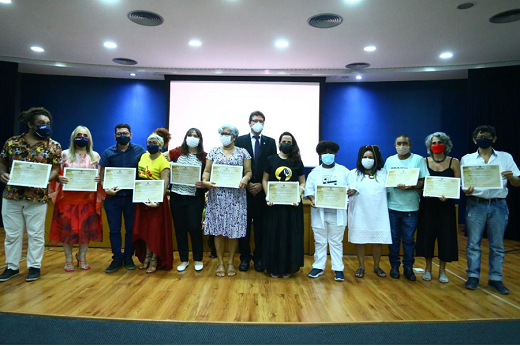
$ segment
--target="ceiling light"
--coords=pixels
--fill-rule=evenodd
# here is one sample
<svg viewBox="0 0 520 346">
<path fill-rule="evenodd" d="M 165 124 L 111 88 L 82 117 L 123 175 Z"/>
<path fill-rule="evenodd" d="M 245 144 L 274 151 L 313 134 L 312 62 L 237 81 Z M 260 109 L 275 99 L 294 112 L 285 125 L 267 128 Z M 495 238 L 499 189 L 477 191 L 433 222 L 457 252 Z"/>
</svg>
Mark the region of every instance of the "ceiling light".
<svg viewBox="0 0 520 346">
<path fill-rule="evenodd" d="M 44 49 L 42 47 L 36 46 L 32 46 L 31 49 L 32 50 L 35 52 L 40 52 L 38 53 L 44 52 Z"/>
<path fill-rule="evenodd" d="M 368 46 L 364 48 L 364 51 L 371 52 L 375 51 L 376 49 L 376 47 L 374 46 Z"/>
<path fill-rule="evenodd" d="M 111 49 L 117 48 L 117 44 L 113 42 L 109 41 L 105 41 L 107 42 L 104 42 L 104 47 Z"/>
<path fill-rule="evenodd" d="M 512 9 L 514 10 L 509 10 L 495 15 L 488 20 L 492 23 L 499 24 L 501 24 L 514 22 L 520 20 L 520 9 Z"/>
<path fill-rule="evenodd" d="M 218 70 L 214 72 L 216 73 L 214 74 L 220 74 L 224 73 L 220 70 Z"/>
<path fill-rule="evenodd" d="M 9 4 L 11 3 L 11 0 L 0 0 L 0 3 Z"/>
<path fill-rule="evenodd" d="M 138 62 L 132 59 L 124 58 L 115 58 L 111 60 L 113 61 L 113 62 L 118 64 L 125 65 L 136 65 Z"/>
<path fill-rule="evenodd" d="M 134 73 L 130 73 L 130 76 L 134 77 L 137 75 Z"/>
<path fill-rule="evenodd" d="M 449 52 L 445 52 L 439 55 L 439 57 L 443 59 L 448 59 L 453 57 L 453 53 Z"/>
<path fill-rule="evenodd" d="M 55 65 L 53 66 L 60 67 L 65 67 L 67 66 L 63 63 L 55 63 Z"/>
<path fill-rule="evenodd" d="M 361 75 L 357 75 L 355 78 L 358 80 L 362 80 L 362 76 Z"/>
<path fill-rule="evenodd" d="M 281 48 L 285 48 L 289 46 L 289 42 L 285 40 L 279 40 L 275 42 L 276 47 Z"/>
<path fill-rule="evenodd" d="M 161 25 L 164 21 L 164 20 L 159 14 L 152 12 L 147 11 L 143 11 L 137 10 L 139 11 L 132 11 L 128 13 L 127 17 L 133 22 L 140 25 L 147 26 L 156 26 Z"/>
<path fill-rule="evenodd" d="M 334 27 L 339 25 L 343 22 L 343 18 L 340 16 L 336 14 L 328 13 L 323 13 L 325 14 L 320 14 L 310 17 L 307 21 L 309 25 L 314 27 L 316 28 L 325 29 Z"/>
<path fill-rule="evenodd" d="M 457 6 L 457 8 L 461 10 L 465 10 L 471 8 L 476 4 L 472 2 L 466 2 L 468 3 L 464 3 Z"/>
<path fill-rule="evenodd" d="M 200 40 L 193 39 L 195 40 L 191 40 L 189 41 L 189 45 L 193 47 L 198 47 L 202 45 L 200 44 L 202 44 Z"/>
<path fill-rule="evenodd" d="M 365 62 L 354 62 L 356 63 L 351 63 L 345 66 L 347 68 L 355 70 L 358 69 L 364 69 L 370 67 L 370 64 Z"/>
</svg>

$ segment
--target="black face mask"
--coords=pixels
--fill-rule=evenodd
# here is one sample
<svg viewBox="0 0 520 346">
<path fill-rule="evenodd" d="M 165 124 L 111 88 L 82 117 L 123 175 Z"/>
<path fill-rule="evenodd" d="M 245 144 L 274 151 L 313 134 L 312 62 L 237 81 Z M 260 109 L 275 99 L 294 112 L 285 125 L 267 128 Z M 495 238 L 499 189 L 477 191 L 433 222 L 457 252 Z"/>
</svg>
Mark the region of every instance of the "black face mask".
<svg viewBox="0 0 520 346">
<path fill-rule="evenodd" d="M 119 137 L 116 137 L 116 140 L 118 144 L 123 145 L 127 145 L 130 141 L 130 137 L 128 136 L 129 137 L 123 136 Z"/>
<path fill-rule="evenodd" d="M 487 149 L 488 148 L 493 144 L 493 140 L 492 139 L 484 138 L 479 138 L 481 139 L 476 139 L 477 145 L 479 147 L 483 149 Z"/>
<path fill-rule="evenodd" d="M 280 145 L 280 149 L 284 154 L 288 154 L 292 151 L 293 145 L 288 143 L 281 143 Z"/>
</svg>

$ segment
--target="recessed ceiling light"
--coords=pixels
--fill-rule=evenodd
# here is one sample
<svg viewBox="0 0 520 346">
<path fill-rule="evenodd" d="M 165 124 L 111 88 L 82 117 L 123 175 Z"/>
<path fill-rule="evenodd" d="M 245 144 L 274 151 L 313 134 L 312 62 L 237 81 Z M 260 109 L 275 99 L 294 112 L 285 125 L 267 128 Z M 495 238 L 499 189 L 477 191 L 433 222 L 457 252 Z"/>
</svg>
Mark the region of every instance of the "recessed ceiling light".
<svg viewBox="0 0 520 346">
<path fill-rule="evenodd" d="M 191 40 L 189 41 L 189 45 L 193 47 L 198 47 L 202 45 L 200 44 L 202 44 L 200 40 L 194 39 L 195 40 Z"/>
<path fill-rule="evenodd" d="M 31 49 L 32 50 L 35 52 L 40 52 L 38 53 L 44 52 L 44 49 L 42 47 L 36 46 L 32 46 Z"/>
<path fill-rule="evenodd" d="M 117 48 L 117 44 L 113 42 L 109 41 L 105 41 L 107 42 L 104 42 L 104 47 L 111 49 Z"/>
<path fill-rule="evenodd" d="M 362 80 L 362 76 L 361 75 L 357 75 L 355 78 L 358 80 Z"/>
<path fill-rule="evenodd" d="M 276 47 L 281 48 L 285 48 L 289 46 L 289 42 L 285 40 L 277 40 L 275 43 Z"/>
<path fill-rule="evenodd" d="M 218 70 L 214 72 L 216 73 L 214 74 L 220 74 L 224 73 L 220 70 Z"/>
<path fill-rule="evenodd" d="M 137 75 L 134 73 L 130 73 L 130 76 L 134 77 Z"/>
<path fill-rule="evenodd" d="M 11 3 L 11 0 L 0 0 L 0 3 L 9 4 Z"/>
<path fill-rule="evenodd" d="M 63 63 L 55 63 L 55 65 L 53 66 L 60 67 L 65 67 L 67 66 Z"/>
<path fill-rule="evenodd" d="M 376 47 L 374 46 L 366 46 L 364 49 L 364 51 L 371 52 L 375 51 L 376 49 Z"/>
<path fill-rule="evenodd" d="M 449 52 L 445 52 L 439 55 L 439 57 L 443 59 L 448 59 L 453 57 L 453 53 Z"/>
</svg>

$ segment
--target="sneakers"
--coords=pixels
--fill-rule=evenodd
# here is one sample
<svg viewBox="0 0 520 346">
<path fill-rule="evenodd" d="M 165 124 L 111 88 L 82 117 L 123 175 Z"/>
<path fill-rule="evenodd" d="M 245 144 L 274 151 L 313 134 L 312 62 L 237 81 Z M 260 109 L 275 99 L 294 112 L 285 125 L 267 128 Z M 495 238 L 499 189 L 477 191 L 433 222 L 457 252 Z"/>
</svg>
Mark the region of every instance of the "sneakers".
<svg viewBox="0 0 520 346">
<path fill-rule="evenodd" d="M 509 294 L 509 289 L 504 285 L 503 285 L 502 281 L 490 280 L 488 282 L 488 286 L 498 292 L 498 293 L 506 295 Z"/>
<path fill-rule="evenodd" d="M 310 273 L 309 271 L 308 277 L 315 278 L 316 278 L 324 274 L 324 270 L 319 269 L 315 268 L 314 267 L 311 271 Z"/>
<path fill-rule="evenodd" d="M 124 260 L 114 259 L 113 260 L 110 265 L 105 271 L 105 273 L 111 273 L 115 272 L 120 269 L 124 264 Z"/>
<path fill-rule="evenodd" d="M 400 277 L 399 268 L 397 267 L 392 267 L 390 272 L 390 276 L 394 279 L 399 279 Z"/>
<path fill-rule="evenodd" d="M 0 282 L 4 282 L 9 280 L 13 277 L 19 275 L 19 270 L 15 270 L 7 268 L 6 268 L 2 274 L 0 276 Z"/>
<path fill-rule="evenodd" d="M 479 283 L 479 279 L 474 277 L 469 277 L 465 284 L 465 288 L 472 290 L 474 290 L 478 287 Z"/>
<path fill-rule="evenodd" d="M 334 280 L 337 281 L 343 281 L 345 280 L 344 273 L 341 271 L 335 271 L 335 273 Z"/>
<path fill-rule="evenodd" d="M 30 282 L 38 280 L 40 277 L 40 268 L 36 268 L 30 267 L 26 279 L 27 282 Z"/>
<path fill-rule="evenodd" d="M 404 268 L 403 273 L 404 276 L 410 281 L 416 281 L 416 277 L 412 268 Z"/>
<path fill-rule="evenodd" d="M 180 272 L 184 271 L 189 266 L 189 262 L 187 260 L 186 262 L 182 262 L 181 264 L 177 266 L 177 271 Z"/>
<path fill-rule="evenodd" d="M 135 270 L 136 268 L 136 267 L 132 259 L 132 257 L 125 257 L 123 263 L 124 261 L 124 265 L 127 270 Z"/>
</svg>

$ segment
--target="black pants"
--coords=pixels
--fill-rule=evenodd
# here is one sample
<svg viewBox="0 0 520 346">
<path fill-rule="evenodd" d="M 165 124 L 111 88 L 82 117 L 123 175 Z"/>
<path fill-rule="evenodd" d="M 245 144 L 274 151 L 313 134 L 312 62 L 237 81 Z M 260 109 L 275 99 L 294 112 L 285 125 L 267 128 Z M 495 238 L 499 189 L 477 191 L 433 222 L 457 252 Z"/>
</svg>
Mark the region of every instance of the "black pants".
<svg viewBox="0 0 520 346">
<path fill-rule="evenodd" d="M 261 260 L 263 248 L 263 236 L 264 218 L 267 206 L 265 199 L 265 195 L 263 190 L 254 197 L 248 193 L 247 196 L 247 223 L 246 236 L 238 240 L 239 253 L 241 254 L 240 259 L 247 262 Z M 251 253 L 250 240 L 252 231 L 250 230 L 253 225 L 254 227 L 254 251 L 252 255 Z"/>
<path fill-rule="evenodd" d="M 188 232 L 190 235 L 194 261 L 202 261 L 203 255 L 203 240 L 201 223 L 202 219 L 202 214 L 204 206 L 204 196 L 186 196 L 177 194 L 172 192 L 170 195 L 170 205 L 175 229 L 175 233 L 181 261 L 186 263 L 189 259 Z"/>
</svg>

